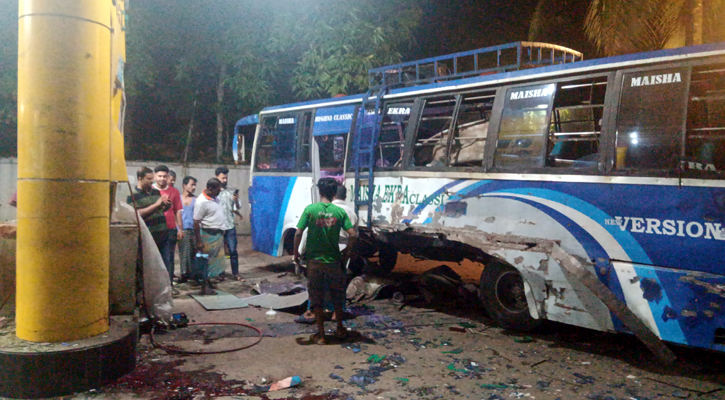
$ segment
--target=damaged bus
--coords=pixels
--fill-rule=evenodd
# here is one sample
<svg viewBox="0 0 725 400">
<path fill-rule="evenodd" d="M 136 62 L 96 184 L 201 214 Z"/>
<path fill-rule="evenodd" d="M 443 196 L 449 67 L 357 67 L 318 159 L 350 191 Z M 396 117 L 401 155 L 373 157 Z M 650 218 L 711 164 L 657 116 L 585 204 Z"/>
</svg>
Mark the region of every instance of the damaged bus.
<svg viewBox="0 0 725 400">
<path fill-rule="evenodd" d="M 318 198 L 314 183 L 321 177 L 334 177 L 351 189 L 351 201 L 358 211 L 366 256 L 377 252 L 382 266 L 392 269 L 399 252 L 440 261 L 473 260 L 484 264 L 480 280 L 481 301 L 489 314 L 505 327 L 526 330 L 545 319 L 603 331 L 633 331 L 614 310 L 611 299 L 660 339 L 673 343 L 721 351 L 725 350 L 725 184 L 725 44 L 712 44 L 584 61 L 577 51 L 542 43 L 521 42 L 378 68 L 370 71 L 370 89 L 366 94 L 264 108 L 248 130 L 254 130 L 250 192 L 252 237 L 255 250 L 278 256 L 291 251 L 294 227 L 304 207 Z M 604 296 L 582 277 L 592 277 L 612 298 Z"/>
</svg>

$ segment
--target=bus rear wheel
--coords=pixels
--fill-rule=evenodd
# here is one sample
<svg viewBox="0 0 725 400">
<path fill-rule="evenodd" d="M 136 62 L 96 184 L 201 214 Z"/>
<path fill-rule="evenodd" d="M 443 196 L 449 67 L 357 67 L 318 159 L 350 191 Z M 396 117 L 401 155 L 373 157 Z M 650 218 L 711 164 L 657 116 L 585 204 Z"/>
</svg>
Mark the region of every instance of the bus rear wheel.
<svg viewBox="0 0 725 400">
<path fill-rule="evenodd" d="M 480 279 L 480 297 L 484 307 L 489 316 L 495 320 L 505 328 L 522 332 L 529 331 L 537 327 L 541 321 L 531 317 L 526 298 L 523 278 L 518 270 L 500 261 L 493 260 L 485 266 Z"/>
</svg>

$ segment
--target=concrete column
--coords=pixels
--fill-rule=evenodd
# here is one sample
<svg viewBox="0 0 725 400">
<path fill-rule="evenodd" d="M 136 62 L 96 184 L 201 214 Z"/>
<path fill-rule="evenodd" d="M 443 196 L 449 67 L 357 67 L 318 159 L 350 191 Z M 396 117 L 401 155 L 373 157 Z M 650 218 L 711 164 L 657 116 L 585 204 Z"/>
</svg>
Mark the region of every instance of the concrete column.
<svg viewBox="0 0 725 400">
<path fill-rule="evenodd" d="M 108 330 L 109 240 L 109 193 L 111 120 L 111 0 L 19 0 L 18 106 L 18 213 L 16 322 L 18 338 L 39 342 L 69 341 L 97 335 Z"/>
</svg>

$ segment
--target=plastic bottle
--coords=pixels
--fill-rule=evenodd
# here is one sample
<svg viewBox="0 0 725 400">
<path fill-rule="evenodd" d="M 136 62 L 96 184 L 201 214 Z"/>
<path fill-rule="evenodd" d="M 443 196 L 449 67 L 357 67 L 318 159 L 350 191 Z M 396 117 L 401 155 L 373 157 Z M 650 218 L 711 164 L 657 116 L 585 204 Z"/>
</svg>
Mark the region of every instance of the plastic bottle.
<svg viewBox="0 0 725 400">
<path fill-rule="evenodd" d="M 275 319 L 277 314 L 276 311 L 271 308 L 265 314 L 267 320 L 273 320 Z"/>
</svg>

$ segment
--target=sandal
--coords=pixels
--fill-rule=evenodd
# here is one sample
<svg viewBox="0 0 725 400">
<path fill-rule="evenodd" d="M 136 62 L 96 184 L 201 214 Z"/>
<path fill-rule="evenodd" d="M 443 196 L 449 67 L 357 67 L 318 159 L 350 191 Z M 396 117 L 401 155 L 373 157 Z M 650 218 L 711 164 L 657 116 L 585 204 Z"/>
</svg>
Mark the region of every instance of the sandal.
<svg viewBox="0 0 725 400">
<path fill-rule="evenodd" d="M 315 319 L 314 317 L 310 318 L 306 318 L 303 314 L 294 319 L 294 322 L 298 323 L 303 324 L 311 325 L 315 323 Z"/>
<path fill-rule="evenodd" d="M 235 280 L 239 282 L 246 282 L 246 279 L 243 278 L 238 275 L 234 275 L 233 278 Z"/>
<path fill-rule="evenodd" d="M 319 345 L 324 345 L 327 343 L 324 334 L 317 333 L 312 335 L 311 335 L 309 339 L 310 342 L 315 343 Z"/>
</svg>

